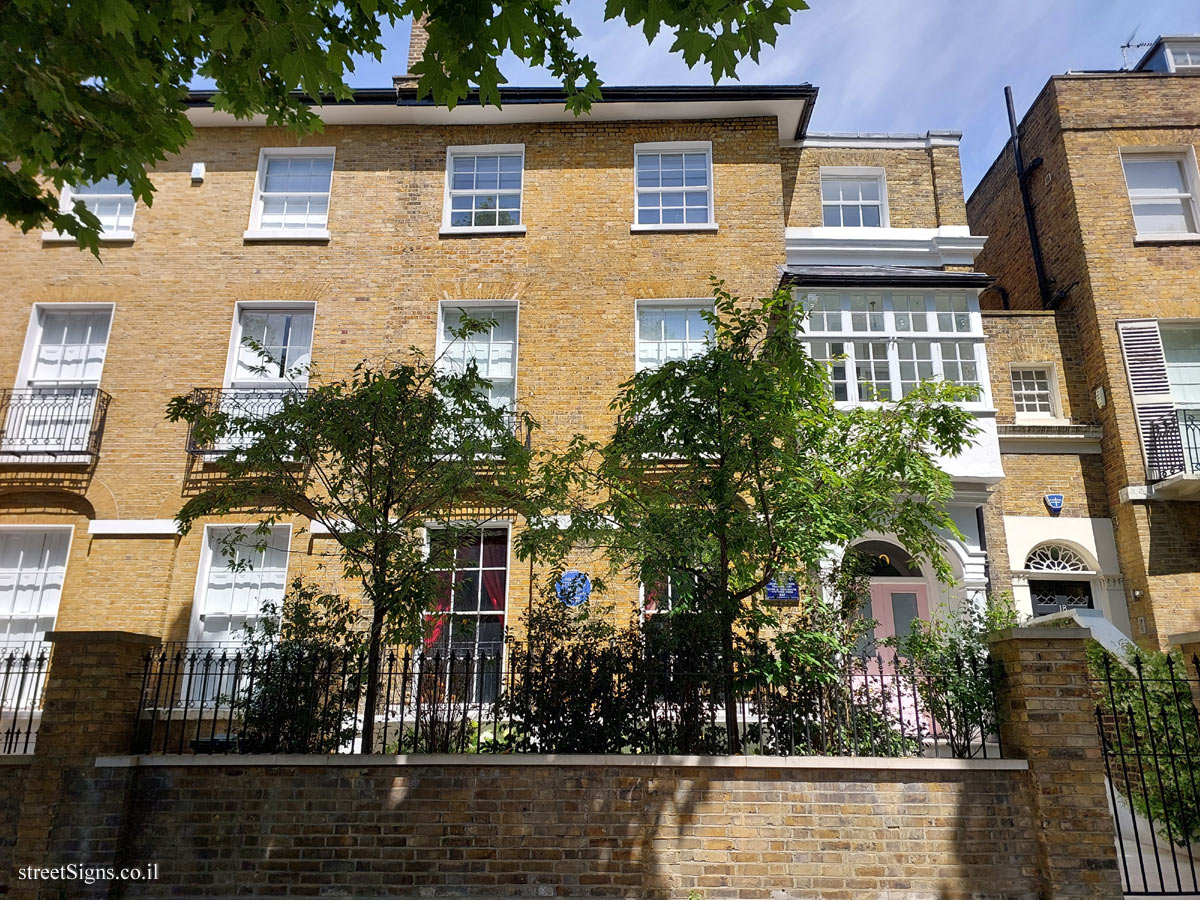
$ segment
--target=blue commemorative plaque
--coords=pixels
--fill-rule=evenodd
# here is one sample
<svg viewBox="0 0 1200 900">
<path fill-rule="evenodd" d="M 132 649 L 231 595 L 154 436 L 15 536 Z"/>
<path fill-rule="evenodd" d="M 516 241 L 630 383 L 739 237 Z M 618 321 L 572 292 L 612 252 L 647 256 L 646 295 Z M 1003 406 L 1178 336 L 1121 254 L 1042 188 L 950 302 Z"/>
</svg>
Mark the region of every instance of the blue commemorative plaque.
<svg viewBox="0 0 1200 900">
<path fill-rule="evenodd" d="M 556 591 L 559 598 L 566 605 L 572 607 L 580 606 L 589 599 L 592 588 L 590 580 L 586 574 L 574 569 L 564 571 L 558 580 Z"/>
<path fill-rule="evenodd" d="M 766 584 L 766 598 L 770 601 L 790 601 L 799 600 L 799 584 L 794 576 L 789 575 L 782 579 L 773 579 Z"/>
</svg>

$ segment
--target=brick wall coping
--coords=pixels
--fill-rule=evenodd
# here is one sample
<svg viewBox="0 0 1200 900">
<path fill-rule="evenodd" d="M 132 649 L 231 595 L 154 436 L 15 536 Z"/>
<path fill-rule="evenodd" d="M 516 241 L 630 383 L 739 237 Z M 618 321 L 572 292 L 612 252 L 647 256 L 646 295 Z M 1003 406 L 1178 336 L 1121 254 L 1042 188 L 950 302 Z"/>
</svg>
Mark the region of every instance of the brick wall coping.
<svg viewBox="0 0 1200 900">
<path fill-rule="evenodd" d="M 862 771 L 949 771 L 1028 770 L 1028 761 L 1017 759 L 967 759 L 934 758 L 721 756 L 568 754 L 433 754 L 387 755 L 345 754 L 340 755 L 268 754 L 222 755 L 158 754 L 144 755 L 101 756 L 96 758 L 96 767 L 374 767 L 397 766 L 472 766 L 481 768 L 507 766 L 659 767 L 732 768 Z"/>
<path fill-rule="evenodd" d="M 1092 638 L 1091 629 L 1083 627 L 1067 626 L 1060 627 L 1037 626 L 1033 627 L 1019 627 L 1007 629 L 993 634 L 989 636 L 989 643 L 995 643 L 1011 639 L 1026 640 L 1078 640 Z"/>
<path fill-rule="evenodd" d="M 87 643 L 92 642 L 115 643 L 126 643 L 150 646 L 162 643 L 161 637 L 139 633 L 120 631 L 70 631 L 52 630 L 45 633 L 45 640 L 54 643 Z"/>
<path fill-rule="evenodd" d="M 0 755 L 0 766 L 19 766 L 32 764 L 35 755 L 31 754 L 24 754 Z"/>
<path fill-rule="evenodd" d="M 1200 644 L 1200 631 L 1178 634 L 1169 636 L 1168 640 L 1171 645 L 1178 646 L 1189 644 Z"/>
<path fill-rule="evenodd" d="M 1055 310 L 1033 309 L 984 309 L 980 310 L 982 317 L 1028 317 L 1032 316 L 1041 317 L 1054 317 L 1056 314 Z"/>
</svg>

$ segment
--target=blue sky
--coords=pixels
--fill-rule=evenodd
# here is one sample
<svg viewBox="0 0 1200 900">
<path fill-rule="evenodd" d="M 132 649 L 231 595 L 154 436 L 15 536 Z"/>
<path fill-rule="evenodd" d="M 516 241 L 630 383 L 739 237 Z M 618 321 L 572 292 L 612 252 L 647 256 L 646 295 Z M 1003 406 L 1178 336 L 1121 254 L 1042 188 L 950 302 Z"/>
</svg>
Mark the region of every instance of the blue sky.
<svg viewBox="0 0 1200 900">
<path fill-rule="evenodd" d="M 756 66 L 747 66 L 739 73 L 742 83 L 811 83 L 821 88 L 810 129 L 816 131 L 924 132 L 929 129 L 950 129 L 964 132 L 961 150 L 965 188 L 969 194 L 1003 144 L 1008 132 L 1002 88 L 1011 83 L 1020 116 L 1049 76 L 1072 69 L 1110 69 L 1122 66 L 1121 46 L 1136 28 L 1136 41 L 1147 41 L 1162 33 L 1200 33 L 1200 4 L 1195 0 L 906 0 L 809 0 L 812 9 L 798 14 Z M 568 9 L 583 34 L 577 46 L 596 60 L 601 76 L 608 84 L 710 84 L 707 70 L 688 70 L 679 57 L 669 52 L 670 37 L 663 35 L 648 45 L 640 31 L 602 19 L 603 0 L 573 0 Z M 405 68 L 409 26 L 406 21 L 387 31 L 384 60 L 363 60 L 348 80 L 355 87 L 387 86 Z M 511 85 L 552 84 L 551 76 L 508 59 L 501 65 Z M 1133 50 L 1131 64 L 1141 54 Z"/>
</svg>

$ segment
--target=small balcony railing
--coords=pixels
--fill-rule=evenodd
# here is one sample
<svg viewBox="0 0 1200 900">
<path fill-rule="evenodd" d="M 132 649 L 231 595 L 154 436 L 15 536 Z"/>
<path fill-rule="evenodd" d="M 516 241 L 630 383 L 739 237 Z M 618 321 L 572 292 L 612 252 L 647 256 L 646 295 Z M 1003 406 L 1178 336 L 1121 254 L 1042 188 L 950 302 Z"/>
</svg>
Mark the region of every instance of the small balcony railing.
<svg viewBox="0 0 1200 900">
<path fill-rule="evenodd" d="M 31 388 L 0 391 L 0 457 L 37 458 L 87 457 L 90 461 L 98 457 L 104 425 L 111 396 L 95 387 L 71 386 L 47 386 Z"/>
<path fill-rule="evenodd" d="M 1200 474 L 1200 408 L 1180 408 L 1156 421 L 1149 431 L 1147 438 L 1148 480 L 1153 483 L 1180 474 Z"/>
<path fill-rule="evenodd" d="M 305 389 L 290 388 L 195 388 L 190 399 L 201 406 L 205 418 L 221 414 L 227 417 L 232 422 L 250 422 L 264 419 L 280 411 L 289 399 L 298 399 L 305 394 Z M 215 441 L 201 438 L 194 423 L 189 429 L 186 448 L 188 453 L 194 456 L 219 456 L 246 446 L 253 440 L 253 435 L 230 429 Z"/>
</svg>

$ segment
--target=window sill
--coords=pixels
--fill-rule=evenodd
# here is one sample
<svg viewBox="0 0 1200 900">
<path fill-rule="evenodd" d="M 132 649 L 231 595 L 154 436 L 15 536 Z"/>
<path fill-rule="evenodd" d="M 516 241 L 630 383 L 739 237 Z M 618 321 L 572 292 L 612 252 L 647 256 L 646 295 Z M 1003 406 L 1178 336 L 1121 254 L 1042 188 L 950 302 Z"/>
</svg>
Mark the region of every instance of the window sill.
<svg viewBox="0 0 1200 900">
<path fill-rule="evenodd" d="M 326 229 L 299 232 L 287 230 L 246 230 L 243 235 L 244 241 L 274 241 L 305 242 L 326 241 L 330 240 L 330 234 Z"/>
<path fill-rule="evenodd" d="M 631 224 L 630 233 L 661 232 L 701 232 L 716 233 L 719 227 L 717 223 L 685 223 L 663 224 Z"/>
<path fill-rule="evenodd" d="M 132 232 L 126 233 L 100 234 L 99 239 L 101 243 L 126 244 L 135 242 L 136 233 Z M 68 244 L 76 244 L 76 238 L 72 235 L 56 232 L 43 232 L 41 236 L 43 243 Z"/>
<path fill-rule="evenodd" d="M 463 227 L 442 226 L 439 231 L 439 235 L 444 237 L 457 236 L 479 236 L 513 234 L 525 234 L 527 229 L 523 223 L 519 225 Z"/>
<path fill-rule="evenodd" d="M 1175 234 L 1161 234 L 1135 235 L 1134 242 L 1135 246 L 1175 244 L 1200 243 L 1200 233 L 1179 233 Z"/>
</svg>

